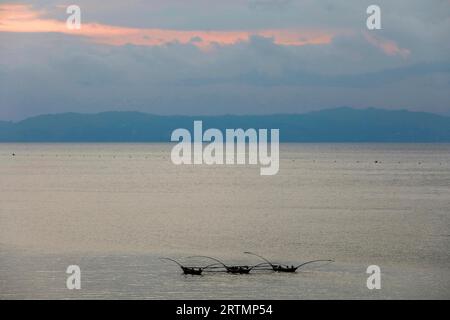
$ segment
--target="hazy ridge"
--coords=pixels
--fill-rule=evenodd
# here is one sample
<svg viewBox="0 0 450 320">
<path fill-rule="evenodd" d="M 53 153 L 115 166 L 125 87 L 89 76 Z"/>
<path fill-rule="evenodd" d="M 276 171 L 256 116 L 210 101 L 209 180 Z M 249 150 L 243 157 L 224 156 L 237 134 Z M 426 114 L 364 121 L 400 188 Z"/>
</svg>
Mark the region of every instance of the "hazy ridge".
<svg viewBox="0 0 450 320">
<path fill-rule="evenodd" d="M 185 128 L 192 130 L 194 120 L 203 120 L 203 130 L 210 128 L 218 128 L 223 130 L 227 128 L 279 128 L 281 142 L 450 142 L 450 117 L 422 112 L 413 112 L 405 110 L 397 110 L 393 111 L 373 108 L 357 109 L 342 107 L 301 114 L 246 115 L 200 116 L 163 116 L 137 112 L 106 112 L 95 114 L 68 113 L 36 116 L 17 122 L 0 121 L 0 142 L 169 142 L 172 131 L 177 128 Z"/>
</svg>

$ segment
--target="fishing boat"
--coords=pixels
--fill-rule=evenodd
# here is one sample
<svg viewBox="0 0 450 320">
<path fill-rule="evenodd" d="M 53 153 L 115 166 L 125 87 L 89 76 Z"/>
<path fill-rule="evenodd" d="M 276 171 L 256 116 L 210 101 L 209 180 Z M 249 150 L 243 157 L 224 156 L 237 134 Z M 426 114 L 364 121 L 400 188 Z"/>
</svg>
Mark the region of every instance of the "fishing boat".
<svg viewBox="0 0 450 320">
<path fill-rule="evenodd" d="M 313 260 L 305 262 L 297 266 L 292 265 L 290 266 L 285 264 L 273 263 L 267 259 L 257 254 L 250 252 L 243 252 L 246 254 L 253 255 L 258 257 L 265 261 L 265 263 L 271 267 L 273 271 L 278 272 L 294 273 L 295 272 L 300 268 L 308 264 L 314 263 L 317 262 L 332 262 L 335 260 L 325 259 Z"/>
<path fill-rule="evenodd" d="M 207 256 L 191 256 L 191 258 L 205 258 L 210 259 L 217 262 L 217 263 L 208 266 L 204 269 L 210 269 L 223 268 L 227 273 L 236 274 L 247 274 L 256 266 L 240 265 L 233 265 L 231 266 L 227 265 L 223 262 L 215 258 Z"/>
<path fill-rule="evenodd" d="M 190 267 L 182 265 L 182 264 L 175 260 L 170 258 L 161 258 L 159 259 L 171 261 L 177 264 L 182 270 L 184 274 L 189 275 L 201 275 L 203 271 L 206 267 Z"/>
<path fill-rule="evenodd" d="M 187 258 L 206 258 L 214 261 L 214 263 L 204 266 L 185 266 L 176 260 L 169 258 L 159 258 L 173 262 L 180 267 L 184 274 L 189 275 L 202 275 L 203 272 L 224 272 L 232 274 L 249 274 L 252 270 L 261 271 L 265 270 L 278 272 L 291 273 L 295 273 L 300 268 L 308 264 L 319 262 L 332 262 L 335 260 L 324 259 L 308 261 L 296 266 L 272 262 L 260 255 L 250 252 L 245 252 L 243 253 L 258 257 L 264 261 L 264 262 L 254 265 L 228 265 L 216 258 L 208 256 L 191 256 Z"/>
<path fill-rule="evenodd" d="M 201 275 L 203 271 L 202 267 L 197 269 L 193 267 L 182 267 L 183 272 L 184 274 L 195 275 Z"/>
</svg>

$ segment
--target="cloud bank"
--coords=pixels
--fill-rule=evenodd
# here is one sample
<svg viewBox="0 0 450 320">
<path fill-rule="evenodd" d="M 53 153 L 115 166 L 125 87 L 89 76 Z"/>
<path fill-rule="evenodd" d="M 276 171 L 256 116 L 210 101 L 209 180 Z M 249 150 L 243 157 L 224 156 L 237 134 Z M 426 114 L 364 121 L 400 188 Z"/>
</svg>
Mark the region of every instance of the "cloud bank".
<svg viewBox="0 0 450 320">
<path fill-rule="evenodd" d="M 231 1 L 130 1 L 125 7 L 121 1 L 112 0 L 107 5 L 101 1 L 77 1 L 82 10 L 82 30 L 68 30 L 65 24 L 67 4 L 55 1 L 40 1 L 36 3 L 12 2 L 0 5 L 0 119 L 15 120 L 42 113 L 77 112 L 96 112 L 110 110 L 133 110 L 162 114 L 257 114 L 286 112 L 295 113 L 337 106 L 365 107 L 374 106 L 393 109 L 403 108 L 450 114 L 450 20 L 444 13 L 449 11 L 450 1 L 435 1 L 433 5 L 420 1 L 381 1 L 383 30 L 370 31 L 365 28 L 365 8 L 371 3 L 363 1 L 305 1 L 271 0 Z"/>
</svg>

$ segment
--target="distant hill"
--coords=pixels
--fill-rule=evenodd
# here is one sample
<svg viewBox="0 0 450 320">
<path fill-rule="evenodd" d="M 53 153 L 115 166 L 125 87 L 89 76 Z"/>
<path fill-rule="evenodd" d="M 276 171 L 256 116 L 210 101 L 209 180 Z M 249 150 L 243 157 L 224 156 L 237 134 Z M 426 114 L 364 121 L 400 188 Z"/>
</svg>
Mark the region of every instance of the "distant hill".
<svg viewBox="0 0 450 320">
<path fill-rule="evenodd" d="M 222 116 L 161 116 L 136 112 L 107 112 L 95 114 L 86 114 L 68 113 L 33 117 L 16 123 L 0 121 L 0 142 L 168 142 L 173 130 L 177 128 L 185 128 L 192 130 L 194 120 L 203 120 L 203 129 L 216 128 L 223 130 L 227 128 L 279 128 L 281 142 L 450 142 L 450 118 L 429 113 L 400 110 L 392 111 L 374 108 L 364 109 L 355 109 L 343 107 L 301 114 L 249 115 L 245 116 L 226 115 Z"/>
</svg>

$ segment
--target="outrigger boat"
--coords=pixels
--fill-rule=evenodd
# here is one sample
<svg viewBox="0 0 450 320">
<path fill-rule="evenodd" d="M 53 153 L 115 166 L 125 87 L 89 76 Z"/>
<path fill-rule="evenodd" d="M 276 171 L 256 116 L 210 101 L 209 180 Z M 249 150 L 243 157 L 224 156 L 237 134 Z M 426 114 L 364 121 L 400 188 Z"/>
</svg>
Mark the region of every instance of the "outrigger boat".
<svg viewBox="0 0 450 320">
<path fill-rule="evenodd" d="M 163 260 L 168 260 L 173 262 L 177 264 L 182 270 L 184 274 L 191 275 L 201 275 L 204 269 L 208 267 L 209 266 L 203 267 L 193 267 L 183 266 L 182 264 L 175 260 L 170 258 L 159 258 Z"/>
<path fill-rule="evenodd" d="M 207 258 L 216 262 L 203 267 L 201 266 L 185 266 L 173 259 L 169 258 L 159 258 L 161 259 L 170 261 L 176 263 L 182 270 L 185 275 L 202 275 L 203 272 L 225 272 L 233 274 L 249 274 L 253 270 L 261 271 L 264 270 L 269 270 L 277 272 L 294 273 L 300 268 L 308 264 L 316 262 L 332 262 L 335 260 L 324 259 L 308 261 L 296 266 L 277 263 L 274 263 L 259 255 L 251 252 L 243 252 L 246 254 L 257 256 L 265 262 L 251 266 L 245 265 L 227 265 L 218 259 L 207 256 L 191 256 L 187 258 Z"/>
<path fill-rule="evenodd" d="M 255 266 L 242 265 L 238 265 L 230 266 L 215 258 L 207 256 L 193 256 L 190 258 L 205 258 L 213 260 L 217 262 L 217 263 L 208 266 L 204 269 L 208 268 L 211 269 L 217 268 L 222 268 L 223 267 L 227 273 L 238 274 L 248 274 Z M 217 265 L 220 265 L 220 267 L 217 267 Z"/>
<path fill-rule="evenodd" d="M 308 261 L 297 266 L 291 265 L 291 266 L 283 264 L 275 263 L 270 262 L 269 260 L 257 254 L 250 252 L 243 252 L 246 254 L 253 255 L 258 257 L 265 261 L 272 269 L 272 270 L 276 272 L 280 272 L 293 273 L 303 266 L 316 262 L 332 262 L 335 260 L 325 259 L 324 261 L 324 259 Z"/>
</svg>

